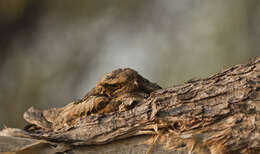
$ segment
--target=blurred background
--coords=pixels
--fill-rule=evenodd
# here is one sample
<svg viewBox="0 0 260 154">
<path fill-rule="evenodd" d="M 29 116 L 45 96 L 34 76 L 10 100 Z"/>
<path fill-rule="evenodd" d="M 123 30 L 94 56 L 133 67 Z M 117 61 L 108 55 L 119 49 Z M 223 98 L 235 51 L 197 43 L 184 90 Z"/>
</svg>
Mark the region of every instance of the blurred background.
<svg viewBox="0 0 260 154">
<path fill-rule="evenodd" d="M 224 0 L 212 1 L 200 0 L 196 1 L 192 0 L 152 0 L 148 1 L 142 0 L 107 0 L 81 0 L 75 1 L 65 0 L 61 1 L 43 0 L 0 0 L 0 129 L 4 125 L 11 127 L 23 127 L 26 123 L 22 116 L 26 109 L 32 106 L 42 109 L 53 107 L 61 107 L 72 101 L 82 97 L 87 91 L 91 89 L 104 74 L 121 67 L 131 67 L 150 80 L 164 87 L 174 86 L 192 78 L 201 78 L 206 77 L 238 63 L 244 63 L 250 58 L 260 56 L 260 0 L 232 0 L 228 1 Z"/>
</svg>

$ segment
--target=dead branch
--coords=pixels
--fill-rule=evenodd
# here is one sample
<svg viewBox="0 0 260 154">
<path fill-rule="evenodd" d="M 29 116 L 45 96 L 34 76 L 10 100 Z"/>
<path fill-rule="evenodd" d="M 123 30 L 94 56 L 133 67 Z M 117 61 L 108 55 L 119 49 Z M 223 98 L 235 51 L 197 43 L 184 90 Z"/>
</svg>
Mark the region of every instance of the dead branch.
<svg viewBox="0 0 260 154">
<path fill-rule="evenodd" d="M 27 111 L 24 116 L 27 121 L 32 124 L 25 129 L 6 128 L 0 132 L 0 152 L 23 152 L 31 149 L 53 153 L 58 152 L 89 153 L 197 153 L 211 154 L 232 153 L 260 153 L 260 56 L 244 65 L 237 65 L 230 68 L 208 78 L 188 81 L 182 85 L 169 88 L 162 89 L 156 84 L 150 82 L 142 77 L 136 72 L 130 69 L 119 69 L 105 75 L 93 89 L 83 98 L 79 101 L 73 102 L 62 108 L 55 108 L 42 111 L 32 108 Z M 11 143 L 13 146 L 7 148 L 5 143 Z"/>
</svg>

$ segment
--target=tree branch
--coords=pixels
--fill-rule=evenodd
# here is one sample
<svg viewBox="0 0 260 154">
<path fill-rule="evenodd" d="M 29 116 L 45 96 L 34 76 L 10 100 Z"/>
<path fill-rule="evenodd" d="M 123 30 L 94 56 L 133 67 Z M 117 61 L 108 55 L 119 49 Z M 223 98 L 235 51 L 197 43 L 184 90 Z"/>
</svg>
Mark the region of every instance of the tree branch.
<svg viewBox="0 0 260 154">
<path fill-rule="evenodd" d="M 82 99 L 78 102 L 74 102 L 60 109 L 55 108 L 43 111 L 32 108 L 25 113 L 25 119 L 34 125 L 24 130 L 10 128 L 6 128 L 0 132 L 0 136 L 5 136 L 5 141 L 8 137 L 12 139 L 15 137 L 20 140 L 27 140 L 31 139 L 34 143 L 40 144 L 44 144 L 46 150 L 50 145 L 59 147 L 57 151 L 70 151 L 76 153 L 105 153 L 154 153 L 203 153 L 207 154 L 228 153 L 256 153 L 260 151 L 260 57 L 259 57 L 245 65 L 236 65 L 222 72 L 207 78 L 198 80 L 188 81 L 182 85 L 169 88 L 162 89 L 157 85 L 148 81 L 132 70 L 123 69 L 114 71 L 108 74 L 100 80 L 97 86 Z M 14 148 L 5 149 L 2 145 L 3 141 L 0 140 L 0 152 L 20 151 L 35 146 L 28 143 L 26 148 L 17 148 L 19 144 Z"/>
</svg>

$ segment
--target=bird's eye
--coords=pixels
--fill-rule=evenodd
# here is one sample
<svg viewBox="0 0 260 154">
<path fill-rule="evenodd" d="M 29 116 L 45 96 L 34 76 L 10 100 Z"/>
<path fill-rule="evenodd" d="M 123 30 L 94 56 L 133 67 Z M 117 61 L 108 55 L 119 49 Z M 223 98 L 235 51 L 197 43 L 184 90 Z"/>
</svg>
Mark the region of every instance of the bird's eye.
<svg viewBox="0 0 260 154">
<path fill-rule="evenodd" d="M 113 88 L 113 89 L 118 87 L 118 85 L 116 84 L 108 84 L 107 87 Z"/>
</svg>

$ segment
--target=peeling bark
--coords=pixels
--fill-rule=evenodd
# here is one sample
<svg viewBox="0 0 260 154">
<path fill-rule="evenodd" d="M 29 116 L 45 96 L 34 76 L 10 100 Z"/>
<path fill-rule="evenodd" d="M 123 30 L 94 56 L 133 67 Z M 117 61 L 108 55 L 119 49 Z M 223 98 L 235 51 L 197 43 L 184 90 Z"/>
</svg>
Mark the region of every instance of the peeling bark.
<svg viewBox="0 0 260 154">
<path fill-rule="evenodd" d="M 234 66 L 222 72 L 207 78 L 198 80 L 188 81 L 182 85 L 163 89 L 156 88 L 148 93 L 148 98 L 143 95 L 132 95 L 133 91 L 138 91 L 139 87 L 130 88 L 131 91 L 123 92 L 131 95 L 125 95 L 120 103 L 130 100 L 126 98 L 134 99 L 138 97 L 138 103 L 128 109 L 94 114 L 74 116 L 73 123 L 64 123 L 56 130 L 44 116 L 44 111 L 40 111 L 32 109 L 27 113 L 38 115 L 39 119 L 33 119 L 34 116 L 29 116 L 29 121 L 35 125 L 26 130 L 7 128 L 0 132 L 1 136 L 31 139 L 39 141 L 44 141 L 44 143 L 57 147 L 64 151 L 78 153 L 93 153 L 93 148 L 96 153 L 184 153 L 200 153 L 204 154 L 239 153 L 260 153 L 260 56 L 247 64 Z M 129 81 L 128 84 L 120 84 L 120 88 L 125 86 L 129 87 L 133 86 Z M 116 97 L 110 97 L 107 99 L 112 100 L 119 97 L 116 94 Z M 18 151 L 11 148 L 4 152 Z M 0 141 L 0 152 L 4 151 Z M 144 82 L 149 83 L 148 80 L 142 80 L 139 84 Z"/>
</svg>

